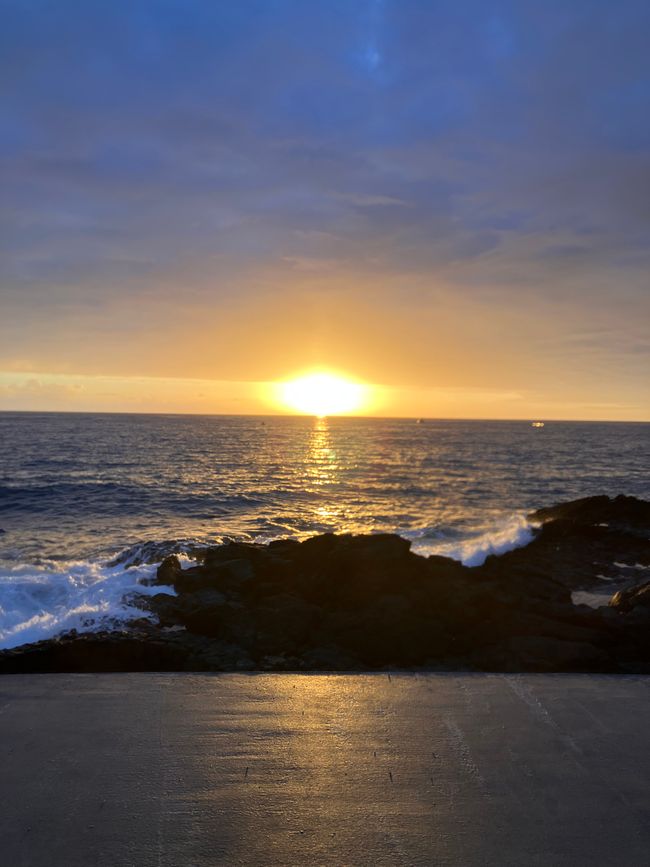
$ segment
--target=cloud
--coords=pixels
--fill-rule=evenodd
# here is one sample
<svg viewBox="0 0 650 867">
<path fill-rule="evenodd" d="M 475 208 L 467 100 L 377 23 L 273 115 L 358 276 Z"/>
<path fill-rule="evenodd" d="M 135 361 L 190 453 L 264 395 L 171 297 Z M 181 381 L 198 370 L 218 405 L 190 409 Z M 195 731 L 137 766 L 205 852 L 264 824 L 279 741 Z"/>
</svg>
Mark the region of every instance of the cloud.
<svg viewBox="0 0 650 867">
<path fill-rule="evenodd" d="M 617 339 L 602 343 L 600 367 L 621 363 L 615 346 L 647 316 L 650 237 L 650 64 L 645 37 L 650 24 L 648 3 L 481 1 L 430 3 L 424 0 L 210 3 L 180 0 L 88 4 L 65 0 L 3 3 L 0 45 L 3 115 L 0 125 L 0 297 L 5 316 L 0 328 L 5 358 L 32 356 L 53 367 L 120 364 L 115 347 L 140 366 L 152 331 L 176 329 L 178 374 L 188 375 L 183 358 L 194 357 L 195 321 L 219 319 L 224 331 L 239 329 L 237 308 L 265 309 L 267 327 L 288 316 L 307 328 L 324 296 L 345 292 L 354 321 L 366 319 L 382 335 L 385 321 L 406 319 L 415 336 L 438 319 L 454 322 L 467 355 L 471 345 L 498 377 L 505 372 L 490 338 L 477 336 L 471 319 L 482 316 L 492 329 L 520 315 L 518 335 L 501 333 L 512 355 L 540 373 L 553 367 L 552 342 L 538 339 L 539 325 L 565 336 L 578 327 L 599 329 L 602 318 L 613 317 Z M 424 368 L 417 341 L 405 338 L 394 364 L 407 375 Z M 228 375 L 250 369 L 250 344 L 229 342 Z M 285 357 L 259 334 L 273 367 Z M 338 342 L 314 337 L 324 355 L 340 351 Z M 381 355 L 366 334 L 364 351 Z M 467 385 L 477 365 L 466 363 Z"/>
</svg>

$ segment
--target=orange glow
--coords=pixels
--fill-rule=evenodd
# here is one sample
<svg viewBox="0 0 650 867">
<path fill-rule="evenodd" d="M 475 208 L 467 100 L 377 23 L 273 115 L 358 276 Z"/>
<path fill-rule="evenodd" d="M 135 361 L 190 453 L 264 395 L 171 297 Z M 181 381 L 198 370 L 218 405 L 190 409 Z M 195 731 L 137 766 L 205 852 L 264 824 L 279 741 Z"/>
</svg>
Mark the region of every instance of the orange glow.
<svg viewBox="0 0 650 867">
<path fill-rule="evenodd" d="M 294 379 L 273 384 L 271 398 L 279 407 L 300 414 L 322 417 L 333 415 L 354 414 L 368 408 L 370 400 L 370 387 L 340 375 L 321 371 L 304 374 Z"/>
</svg>

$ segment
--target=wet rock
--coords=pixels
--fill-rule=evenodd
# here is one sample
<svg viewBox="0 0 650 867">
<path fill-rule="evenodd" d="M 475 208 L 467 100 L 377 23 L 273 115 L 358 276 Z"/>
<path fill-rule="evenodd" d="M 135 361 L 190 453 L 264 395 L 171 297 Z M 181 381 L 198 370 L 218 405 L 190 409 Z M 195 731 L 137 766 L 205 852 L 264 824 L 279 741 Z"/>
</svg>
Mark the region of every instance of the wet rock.
<svg viewBox="0 0 650 867">
<path fill-rule="evenodd" d="M 148 608 L 158 616 L 161 625 L 168 626 L 176 624 L 180 625 L 199 634 L 203 634 L 202 626 L 207 624 L 212 632 L 216 628 L 223 618 L 223 613 L 228 607 L 228 602 L 223 593 L 210 589 L 173 596 L 166 594 L 157 594 L 147 600 Z"/>
<path fill-rule="evenodd" d="M 254 578 L 255 573 L 252 563 L 247 559 L 222 560 L 216 557 L 212 557 L 204 565 L 183 570 L 176 556 L 169 556 L 163 561 L 158 569 L 156 583 L 170 585 L 179 593 L 193 593 L 209 589 L 217 589 L 237 591 Z"/>
<path fill-rule="evenodd" d="M 180 561 L 177 555 L 173 554 L 165 557 L 158 567 L 156 575 L 156 584 L 174 586 L 176 581 L 182 576 L 182 570 Z"/>
<path fill-rule="evenodd" d="M 640 584 L 615 593 L 609 603 L 611 607 L 622 613 L 626 613 L 640 609 L 650 614 L 650 580 Z"/>
<path fill-rule="evenodd" d="M 632 566 L 650 564 L 650 504 L 628 497 L 592 497 L 537 511 L 533 517 L 542 524 L 530 545 L 488 559 L 481 567 L 469 568 L 442 556 L 422 557 L 411 552 L 409 541 L 390 534 L 362 535 L 323 534 L 304 541 L 280 540 L 267 546 L 232 542 L 201 551 L 194 566 L 184 570 L 177 556 L 167 555 L 157 570 L 156 583 L 173 587 L 177 595 L 140 596 L 139 606 L 157 616 L 158 626 L 142 620 L 133 624 L 131 634 L 75 635 L 0 653 L 0 671 L 79 670 L 357 670 L 401 668 L 470 669 L 512 671 L 650 671 L 650 582 L 628 588 Z M 623 571 L 626 584 L 605 609 L 593 610 L 571 604 L 571 591 L 603 586 L 601 575 L 617 577 Z"/>
<path fill-rule="evenodd" d="M 108 672 L 131 671 L 176 671 L 185 669 L 188 651 L 181 643 L 169 643 L 159 636 L 149 633 L 130 634 L 110 633 L 71 634 L 53 640 L 43 641 L 0 653 L 0 673 L 53 672 Z"/>
<path fill-rule="evenodd" d="M 240 619 L 240 607 L 228 601 L 225 595 L 219 591 L 209 588 L 202 590 L 163 599 L 157 596 L 152 599 L 151 610 L 163 617 L 166 626 L 174 622 L 183 626 L 189 631 L 201 635 L 216 637 L 226 637 L 236 632 Z"/>
<path fill-rule="evenodd" d="M 650 503 L 631 496 L 620 495 L 614 498 L 600 495 L 588 497 L 537 510 L 529 516 L 529 520 L 546 522 L 561 520 L 584 525 L 606 525 L 611 528 L 627 530 L 646 530 L 650 525 Z"/>
</svg>

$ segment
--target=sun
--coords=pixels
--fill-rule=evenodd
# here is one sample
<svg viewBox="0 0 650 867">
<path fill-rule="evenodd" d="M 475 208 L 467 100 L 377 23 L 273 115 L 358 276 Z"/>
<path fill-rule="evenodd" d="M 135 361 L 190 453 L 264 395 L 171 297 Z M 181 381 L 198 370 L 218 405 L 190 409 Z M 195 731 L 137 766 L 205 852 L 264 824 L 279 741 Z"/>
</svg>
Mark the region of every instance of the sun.
<svg viewBox="0 0 650 867">
<path fill-rule="evenodd" d="M 365 385 L 342 376 L 326 372 L 314 372 L 274 385 L 275 399 L 281 406 L 300 414 L 322 417 L 358 412 L 367 404 L 370 388 Z"/>
</svg>

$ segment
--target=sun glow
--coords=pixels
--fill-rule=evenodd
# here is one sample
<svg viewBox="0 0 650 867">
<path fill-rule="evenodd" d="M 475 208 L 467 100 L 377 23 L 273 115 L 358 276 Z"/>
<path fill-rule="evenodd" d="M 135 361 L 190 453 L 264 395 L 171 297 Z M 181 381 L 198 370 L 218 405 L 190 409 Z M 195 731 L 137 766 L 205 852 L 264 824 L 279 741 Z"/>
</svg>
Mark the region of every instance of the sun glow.
<svg viewBox="0 0 650 867">
<path fill-rule="evenodd" d="M 313 372 L 291 380 L 279 383 L 274 386 L 276 402 L 284 408 L 301 414 L 321 417 L 358 412 L 366 407 L 369 401 L 370 387 L 338 375 L 324 372 Z"/>
</svg>

